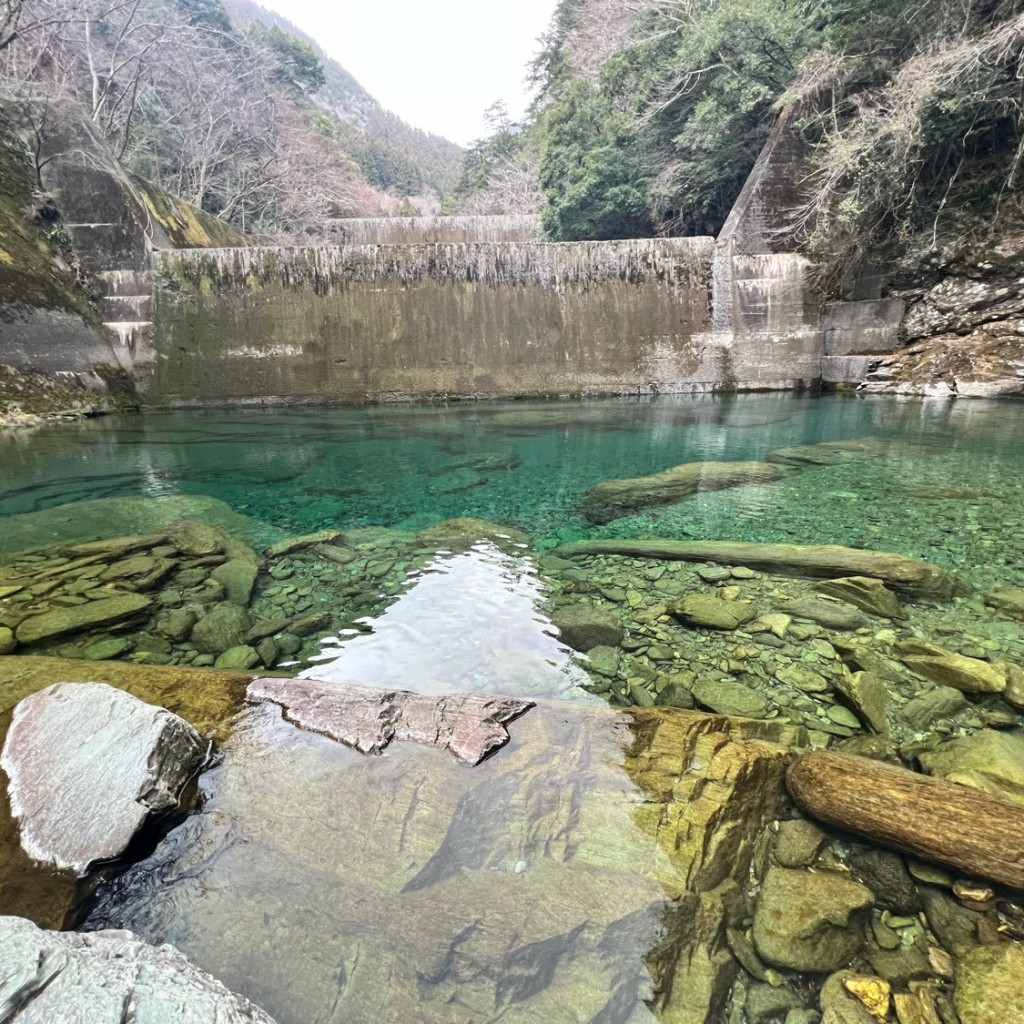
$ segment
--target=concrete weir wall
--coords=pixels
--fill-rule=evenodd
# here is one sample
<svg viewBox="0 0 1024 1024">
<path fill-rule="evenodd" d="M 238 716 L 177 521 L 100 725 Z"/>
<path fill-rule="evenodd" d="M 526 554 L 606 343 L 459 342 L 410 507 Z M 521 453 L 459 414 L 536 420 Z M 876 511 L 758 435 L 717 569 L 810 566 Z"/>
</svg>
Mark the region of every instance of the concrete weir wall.
<svg viewBox="0 0 1024 1024">
<path fill-rule="evenodd" d="M 439 244 L 188 250 L 154 255 L 154 362 L 145 390 L 146 404 L 179 406 L 225 402 L 352 402 L 446 398 L 620 394 L 712 390 L 722 382 L 718 351 L 701 341 L 711 322 L 710 281 L 714 242 L 708 238 L 556 244 Z"/>
</svg>

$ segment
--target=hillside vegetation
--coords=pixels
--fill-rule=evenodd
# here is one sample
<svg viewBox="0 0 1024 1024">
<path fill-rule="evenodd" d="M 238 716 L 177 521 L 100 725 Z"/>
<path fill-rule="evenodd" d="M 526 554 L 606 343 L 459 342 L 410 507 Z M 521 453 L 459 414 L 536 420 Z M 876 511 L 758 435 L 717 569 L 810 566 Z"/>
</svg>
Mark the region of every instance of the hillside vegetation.
<svg viewBox="0 0 1024 1024">
<path fill-rule="evenodd" d="M 539 201 L 548 235 L 560 240 L 718 233 L 782 107 L 796 103 L 808 155 L 799 207 L 790 211 L 792 240 L 816 260 L 826 281 L 863 258 L 891 262 L 928 249 L 937 240 L 982 232 L 996 220 L 1005 225 L 1019 216 L 1021 161 L 1024 150 L 1024 17 L 1019 3 L 989 0 L 561 0 L 532 71 L 538 94 L 526 125 L 502 125 L 468 152 L 459 196 L 467 206 L 484 196 L 495 212 L 517 212 Z M 500 183 L 518 176 L 519 189 L 503 196 Z"/>
<path fill-rule="evenodd" d="M 341 216 L 372 216 L 395 212 L 411 198 L 435 203 L 456 174 L 460 150 L 451 143 L 416 132 L 383 110 L 347 73 L 283 21 L 242 0 L 232 0 L 231 11 L 219 0 L 0 0 L 0 93 L 7 98 L 0 109 L 4 127 L 23 138 L 38 155 L 54 111 L 76 104 L 97 125 L 129 171 L 255 237 L 270 240 L 306 239 L 320 235 L 327 220 Z"/>
</svg>

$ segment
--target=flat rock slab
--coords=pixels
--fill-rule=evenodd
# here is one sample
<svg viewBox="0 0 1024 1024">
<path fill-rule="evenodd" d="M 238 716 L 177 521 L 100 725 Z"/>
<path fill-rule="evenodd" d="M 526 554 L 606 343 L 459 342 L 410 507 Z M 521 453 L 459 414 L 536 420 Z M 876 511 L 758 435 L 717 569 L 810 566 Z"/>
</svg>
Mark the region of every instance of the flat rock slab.
<svg viewBox="0 0 1024 1024">
<path fill-rule="evenodd" d="M 16 706 L 0 759 L 9 780 L 8 791 L 12 813 L 19 823 L 21 848 L 36 861 L 83 875 L 92 863 L 118 858 L 150 817 L 175 810 L 183 786 L 203 762 L 208 745 L 191 725 L 167 710 L 149 705 L 104 683 L 57 683 L 24 699 Z"/>
<path fill-rule="evenodd" d="M 885 442 L 874 438 L 868 438 L 806 445 L 791 446 L 775 450 L 766 456 L 766 462 L 800 467 L 809 466 L 831 466 L 848 464 L 882 456 L 885 451 Z"/>
<path fill-rule="evenodd" d="M 305 729 L 323 734 L 363 753 L 381 753 L 391 742 L 404 740 L 447 749 L 461 762 L 475 766 L 508 741 L 509 735 L 504 726 L 534 706 L 532 702 L 478 693 L 456 693 L 438 697 L 403 691 L 294 679 L 256 679 L 248 689 L 248 699 L 254 703 L 269 702 L 282 706 L 286 719 Z"/>
<path fill-rule="evenodd" d="M 171 945 L 153 947 L 126 930 L 77 933 L 43 931 L 27 920 L 15 917 L 0 917 L 0 1003 L 6 1020 L 17 1018 L 18 1024 L 59 1024 L 63 1022 L 86 1022 L 90 1024 L 122 1024 L 129 1020 L 147 1024 L 272 1024 L 274 1020 L 248 1000 L 233 993 L 215 979 L 193 965 Z"/>
<path fill-rule="evenodd" d="M 808 546 L 730 542 L 635 540 L 596 540 L 564 544 L 551 553 L 563 558 L 613 554 L 634 558 L 722 563 L 784 574 L 815 578 L 823 577 L 860 576 L 874 578 L 910 595 L 934 597 L 950 597 L 959 590 L 957 580 L 944 570 L 915 558 L 894 553 L 848 548 L 834 545 Z"/>
<path fill-rule="evenodd" d="M 15 636 L 20 644 L 29 644 L 124 621 L 149 609 L 153 603 L 150 597 L 132 593 L 115 593 L 110 597 L 92 601 L 83 605 L 60 608 L 27 618 L 18 625 Z"/>
<path fill-rule="evenodd" d="M 204 779 L 205 806 L 166 837 L 152 857 L 102 887 L 88 926 L 126 927 L 151 940 L 171 941 L 194 961 L 286 1024 L 337 1021 L 498 1021 L 519 1024 L 576 1020 L 721 1024 L 737 968 L 726 943 L 725 929 L 740 922 L 757 837 L 786 809 L 782 779 L 788 751 L 770 741 L 799 738 L 793 725 L 733 720 L 671 709 L 616 711 L 596 702 L 542 701 L 516 724 L 509 746 L 471 771 L 432 749 L 409 742 L 391 756 L 370 758 L 286 724 L 274 705 L 255 705 L 224 746 L 222 759 Z"/>
<path fill-rule="evenodd" d="M 648 476 L 608 480 L 588 490 L 582 497 L 579 507 L 582 514 L 592 523 L 603 524 L 642 509 L 677 502 L 699 492 L 715 491 L 743 485 L 768 483 L 780 480 L 794 471 L 791 467 L 754 461 L 740 462 L 699 462 L 682 464 Z"/>
</svg>

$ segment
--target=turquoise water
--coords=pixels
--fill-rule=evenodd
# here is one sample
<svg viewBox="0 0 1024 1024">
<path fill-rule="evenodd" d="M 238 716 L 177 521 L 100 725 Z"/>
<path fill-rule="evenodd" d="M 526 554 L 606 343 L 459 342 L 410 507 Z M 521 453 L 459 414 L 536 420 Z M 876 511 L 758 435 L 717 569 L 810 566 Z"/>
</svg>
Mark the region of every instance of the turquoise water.
<svg viewBox="0 0 1024 1024">
<path fill-rule="evenodd" d="M 957 568 L 999 573 L 1024 566 L 1024 447 L 1020 433 L 1024 406 L 1013 403 L 962 403 L 771 395 L 413 407 L 193 412 L 114 417 L 5 435 L 0 441 L 0 517 L 108 495 L 209 495 L 289 533 L 373 525 L 414 531 L 452 517 L 471 516 L 522 529 L 540 549 L 579 537 L 640 535 L 835 543 L 895 549 Z M 579 516 L 575 507 L 583 491 L 604 479 L 640 475 L 694 460 L 760 459 L 778 447 L 864 437 L 887 441 L 882 457 L 841 466 L 816 468 L 779 483 L 702 495 L 595 528 Z"/>
</svg>

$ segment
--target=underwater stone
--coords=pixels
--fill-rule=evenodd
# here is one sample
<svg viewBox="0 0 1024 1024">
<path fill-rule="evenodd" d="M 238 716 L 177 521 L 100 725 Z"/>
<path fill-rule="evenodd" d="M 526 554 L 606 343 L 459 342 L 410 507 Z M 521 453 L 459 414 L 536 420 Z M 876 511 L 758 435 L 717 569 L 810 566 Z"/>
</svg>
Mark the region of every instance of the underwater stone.
<svg viewBox="0 0 1024 1024">
<path fill-rule="evenodd" d="M 905 610 L 896 595 L 889 591 L 881 581 L 870 577 L 856 576 L 832 580 L 818 585 L 817 589 L 820 594 L 838 598 L 851 604 L 867 614 L 882 618 L 905 618 Z"/>
<path fill-rule="evenodd" d="M 787 602 L 780 606 L 780 611 L 795 618 L 809 620 L 830 629 L 845 631 L 853 631 L 864 626 L 867 621 L 862 613 L 852 605 L 844 602 L 810 598 L 802 598 Z"/>
<path fill-rule="evenodd" d="M 295 552 L 319 545 L 331 545 L 341 543 L 342 535 L 340 531 L 328 529 L 297 537 L 288 538 L 266 548 L 263 554 L 270 559 L 276 559 Z"/>
<path fill-rule="evenodd" d="M 1010 1021 L 1024 1020 L 1024 946 L 1016 942 L 1009 942 L 996 945 L 980 946 L 968 951 L 957 960 L 957 976 L 954 1000 L 962 1024 L 1006 1024 Z"/>
<path fill-rule="evenodd" d="M 217 605 L 209 612 L 197 621 L 191 632 L 191 640 L 201 652 L 217 655 L 231 648 L 242 644 L 249 624 L 248 617 L 244 610 L 232 604 L 224 603 Z"/>
<path fill-rule="evenodd" d="M 1024 805 L 1024 732 L 983 729 L 969 736 L 954 738 L 919 756 L 924 771 L 1001 798 Z"/>
<path fill-rule="evenodd" d="M 617 647 L 623 640 L 624 630 L 617 617 L 610 612 L 585 604 L 564 605 L 552 614 L 552 621 L 559 631 L 560 637 L 565 643 L 576 651 L 587 652 L 598 646 Z"/>
<path fill-rule="evenodd" d="M 694 594 L 669 607 L 669 614 L 678 619 L 688 626 L 730 631 L 755 618 L 757 614 L 752 603 L 737 600 L 727 601 L 710 595 Z"/>
<path fill-rule="evenodd" d="M 901 642 L 897 648 L 900 659 L 911 670 L 926 679 L 970 693 L 1003 692 L 1008 683 L 1006 671 L 988 662 L 955 653 L 934 644 L 913 640 Z"/>
<path fill-rule="evenodd" d="M 124 621 L 149 609 L 153 603 L 151 598 L 141 595 L 125 593 L 90 601 L 86 604 L 56 608 L 48 612 L 25 619 L 18 626 L 15 634 L 19 643 L 29 644 Z"/>
<path fill-rule="evenodd" d="M 258 566 L 251 562 L 241 559 L 231 559 L 221 565 L 214 568 L 211 574 L 212 578 L 223 586 L 228 600 L 232 603 L 244 608 L 248 606 L 258 573 Z"/>
<path fill-rule="evenodd" d="M 17 646 L 14 634 L 12 630 L 4 626 L 0 626 L 0 656 L 9 654 L 13 652 Z"/>
<path fill-rule="evenodd" d="M 746 462 L 702 462 L 682 464 L 648 476 L 633 478 L 609 480 L 595 486 L 584 494 L 579 505 L 580 512 L 592 523 L 603 524 L 645 508 L 676 502 L 697 493 L 721 490 L 742 485 L 774 482 L 790 474 L 792 469 L 750 461 Z"/>
<path fill-rule="evenodd" d="M 167 710 L 149 705 L 104 683 L 58 683 L 24 699 L 16 706 L 0 759 L 0 765 L 8 775 L 11 811 L 19 823 L 22 848 L 35 860 L 83 875 L 92 863 L 119 857 L 150 817 L 176 810 L 181 790 L 206 756 L 207 744 L 189 724 Z"/>
<path fill-rule="evenodd" d="M 699 704 L 719 714 L 747 718 L 761 718 L 767 713 L 771 706 L 770 702 L 760 694 L 743 684 L 731 679 L 716 680 L 707 678 L 695 680 L 691 687 L 692 694 Z"/>
<path fill-rule="evenodd" d="M 758 953 L 767 961 L 793 970 L 821 972 L 834 970 L 847 964 L 864 943 L 865 910 L 872 904 L 874 897 L 869 889 L 839 872 L 796 870 L 772 866 L 766 875 L 754 914 L 753 939 Z"/>
<path fill-rule="evenodd" d="M 274 1020 L 244 998 L 233 993 L 169 945 L 150 946 L 129 931 L 67 932 L 44 931 L 26 919 L 0 916 L 0 1006 L 24 1024 L 52 1024 L 59 1021 L 87 1021 L 91 1024 L 120 1024 L 128 1018 L 147 1024 L 272 1024 Z"/>
</svg>

